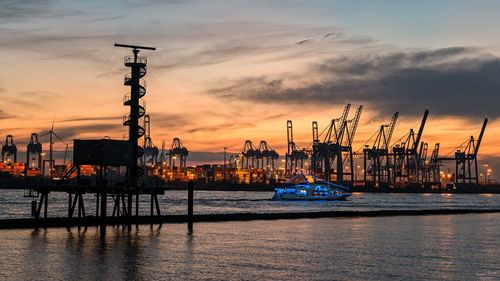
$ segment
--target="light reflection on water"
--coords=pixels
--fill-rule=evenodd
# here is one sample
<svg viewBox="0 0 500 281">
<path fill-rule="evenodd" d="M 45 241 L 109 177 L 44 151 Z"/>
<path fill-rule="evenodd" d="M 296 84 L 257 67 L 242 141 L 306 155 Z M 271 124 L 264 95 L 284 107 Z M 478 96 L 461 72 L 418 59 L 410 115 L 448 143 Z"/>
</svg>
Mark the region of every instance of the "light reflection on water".
<svg viewBox="0 0 500 281">
<path fill-rule="evenodd" d="M 414 194 L 382 193 L 354 193 L 345 201 L 340 202 L 322 201 L 304 201 L 300 202 L 288 201 L 271 201 L 273 192 L 232 192 L 210 191 L 195 191 L 195 199 L 194 212 L 200 214 L 229 213 L 254 212 L 260 213 L 277 212 L 298 212 L 344 210 L 369 210 L 392 209 L 426 209 L 449 208 L 464 208 L 483 209 L 500 207 L 500 194 Z M 0 190 L 0 218 L 12 218 L 29 217 L 31 208 L 31 198 L 24 198 L 22 190 Z M 187 191 L 167 191 L 165 195 L 159 197 L 161 208 L 163 214 L 187 214 Z M 49 198 L 49 217 L 61 217 L 67 215 L 67 194 L 61 193 L 50 193 Z M 95 199 L 93 195 L 87 193 L 84 197 L 87 214 L 91 215 L 95 213 Z M 141 203 L 141 214 L 149 214 L 149 198 L 144 196 Z M 110 206 L 107 210 L 111 213 L 112 209 Z"/>
<path fill-rule="evenodd" d="M 191 236 L 187 231 L 185 224 L 132 227 L 130 231 L 125 227 L 108 227 L 105 239 L 100 237 L 98 228 L 81 229 L 15 230 L 0 230 L 2 241 L 0 245 L 0 279 L 13 280 L 35 279 L 40 280 L 218 280 L 332 280 L 336 279 L 349 280 L 498 280 L 500 276 L 500 251 L 497 237 L 500 232 L 500 216 L 496 214 L 469 214 L 461 215 L 417 216 L 413 217 L 339 218 L 212 223 L 197 223 Z"/>
</svg>

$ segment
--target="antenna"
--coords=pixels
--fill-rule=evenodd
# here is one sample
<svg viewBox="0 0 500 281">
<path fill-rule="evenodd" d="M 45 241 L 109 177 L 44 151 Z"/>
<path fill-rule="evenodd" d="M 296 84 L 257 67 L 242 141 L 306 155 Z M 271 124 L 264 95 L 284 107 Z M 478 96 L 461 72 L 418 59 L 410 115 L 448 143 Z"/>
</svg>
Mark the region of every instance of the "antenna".
<svg viewBox="0 0 500 281">
<path fill-rule="evenodd" d="M 156 48 L 154 47 L 139 46 L 135 45 L 131 45 L 115 43 L 114 46 L 117 47 L 131 48 L 135 50 L 141 49 L 148 50 L 156 50 Z"/>
</svg>

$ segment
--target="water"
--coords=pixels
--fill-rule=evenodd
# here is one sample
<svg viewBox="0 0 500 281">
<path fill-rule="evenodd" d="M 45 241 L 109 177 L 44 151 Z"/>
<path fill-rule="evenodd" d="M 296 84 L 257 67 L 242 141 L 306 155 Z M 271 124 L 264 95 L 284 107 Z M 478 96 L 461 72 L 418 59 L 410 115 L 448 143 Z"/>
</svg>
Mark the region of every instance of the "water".
<svg viewBox="0 0 500 281">
<path fill-rule="evenodd" d="M 317 211 L 350 210 L 409 209 L 435 209 L 456 208 L 485 209 L 500 208 L 500 194 L 429 194 L 373 193 L 355 193 L 346 201 L 331 202 L 327 201 L 271 201 L 273 192 L 233 192 L 211 191 L 195 191 L 194 213 L 201 214 L 232 213 L 253 212 L 261 213 L 274 212 L 302 212 Z M 21 218 L 30 217 L 32 198 L 24 198 L 22 190 L 0 190 L 0 218 Z M 187 191 L 167 191 L 165 195 L 159 197 L 162 214 L 187 214 Z M 61 217 L 67 215 L 68 195 L 64 193 L 50 193 L 49 198 L 49 217 Z M 86 194 L 84 198 L 87 214 L 95 214 L 95 200 L 94 195 Z M 143 196 L 141 204 L 141 214 L 149 214 L 149 197 Z M 108 206 L 112 206 L 110 200 Z"/>
<path fill-rule="evenodd" d="M 0 257 L 0 280 L 7 280 L 500 280 L 500 244 L 498 238 L 500 231 L 500 216 L 496 214 L 470 214 L 404 217 L 342 218 L 210 223 L 196 223 L 192 234 L 188 234 L 185 224 L 170 224 L 159 227 L 142 226 L 138 228 L 108 227 L 106 238 L 100 238 L 98 229 L 93 227 L 84 230 L 56 228 L 38 231 L 28 230 L 1 230 Z"/>
</svg>

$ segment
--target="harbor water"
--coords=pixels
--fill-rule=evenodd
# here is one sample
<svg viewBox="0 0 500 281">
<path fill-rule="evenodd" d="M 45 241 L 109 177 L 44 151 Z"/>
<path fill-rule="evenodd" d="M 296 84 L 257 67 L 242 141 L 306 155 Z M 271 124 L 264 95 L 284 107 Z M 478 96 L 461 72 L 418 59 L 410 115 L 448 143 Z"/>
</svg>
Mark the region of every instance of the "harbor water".
<svg viewBox="0 0 500 281">
<path fill-rule="evenodd" d="M 81 228 L 54 228 L 35 230 L 0 230 L 0 280 L 500 280 L 500 215 L 496 213 L 485 214 L 305 219 L 291 220 L 196 223 L 191 234 L 185 224 L 144 225 L 136 227 L 109 226 L 104 238 L 97 227 Z M 348 210 L 425 209 L 497 209 L 500 205 L 500 195 L 486 194 L 390 194 L 354 193 L 348 201 L 322 202 L 271 201 L 272 192 L 235 192 L 195 191 L 195 214 L 293 212 Z M 0 195 L 0 219 L 29 217 L 31 197 L 23 197 L 23 190 L 1 190 Z M 185 214 L 187 210 L 187 191 L 168 191 L 165 195 L 159 197 L 163 214 Z M 49 217 L 63 217 L 66 213 L 68 194 L 52 192 L 49 196 Z M 88 215 L 94 211 L 92 195 L 84 195 Z M 149 198 L 144 197 L 142 213 L 147 214 Z"/>
<path fill-rule="evenodd" d="M 53 228 L 44 230 L 1 230 L 0 257 L 0 280 L 468 280 L 500 280 L 500 245 L 498 237 L 500 230 L 500 216 L 496 214 L 468 214 L 403 217 L 337 218 L 238 222 L 196 223 L 192 233 L 188 233 L 185 224 L 169 224 L 158 226 L 108 227 L 105 238 L 101 238 L 98 228 L 93 227 L 78 229 Z"/>
<path fill-rule="evenodd" d="M 215 191 L 194 191 L 194 214 L 245 213 L 251 212 L 258 213 L 283 212 L 335 211 L 360 211 L 406 209 L 412 210 L 425 209 L 495 209 L 500 208 L 500 194 L 417 194 L 387 193 L 354 193 L 345 201 L 272 201 L 273 192 L 251 192 L 237 191 L 233 192 Z M 0 219 L 13 218 L 28 218 L 31 214 L 31 201 L 37 198 L 23 197 L 23 190 L 0 190 Z M 166 194 L 158 197 L 162 214 L 187 214 L 187 191 L 167 191 Z M 67 216 L 68 200 L 68 194 L 54 192 L 49 194 L 48 217 L 62 217 Z M 95 213 L 95 195 L 85 194 L 84 199 L 87 216 Z M 146 195 L 141 197 L 141 214 L 148 215 L 149 211 L 150 198 Z M 110 197 L 108 211 L 112 211 L 112 202 Z"/>
</svg>

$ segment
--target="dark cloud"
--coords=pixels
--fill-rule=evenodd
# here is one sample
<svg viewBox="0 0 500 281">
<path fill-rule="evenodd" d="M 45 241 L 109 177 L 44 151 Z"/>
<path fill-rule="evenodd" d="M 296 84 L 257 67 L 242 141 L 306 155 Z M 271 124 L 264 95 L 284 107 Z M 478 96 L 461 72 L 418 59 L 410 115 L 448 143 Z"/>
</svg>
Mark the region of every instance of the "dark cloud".
<svg viewBox="0 0 500 281">
<path fill-rule="evenodd" d="M 96 124 L 76 126 L 66 127 L 59 127 L 55 123 L 54 132 L 62 138 L 65 143 L 71 143 L 74 138 L 86 133 L 99 134 L 103 137 L 107 135 L 114 135 L 118 132 L 124 132 L 123 126 L 121 126 L 119 122 L 115 124 Z M 40 135 L 43 133 L 41 131 Z"/>
<path fill-rule="evenodd" d="M 14 94 L 9 94 L 2 97 L 2 101 L 7 104 L 9 104 L 9 108 L 19 107 L 30 108 L 43 108 L 47 105 L 48 101 L 56 99 L 60 97 L 60 95 L 56 93 L 47 91 L 26 91 L 24 92 L 18 92 Z"/>
<path fill-rule="evenodd" d="M 124 3 L 131 6 L 143 7 L 146 5 L 152 5 L 156 6 L 160 4 L 162 5 L 181 4 L 186 4 L 194 2 L 190 0 L 125 0 Z"/>
<path fill-rule="evenodd" d="M 332 32 L 325 34 L 323 37 L 323 39 L 330 38 L 341 38 L 345 36 L 346 35 L 342 32 Z"/>
<path fill-rule="evenodd" d="M 297 45 L 301 45 L 310 43 L 313 41 L 310 39 L 307 39 L 303 40 L 296 42 Z"/>
<path fill-rule="evenodd" d="M 2 0 L 2 6 L 0 10 L 0 19 L 24 18 L 25 17 L 38 17 L 43 15 L 50 10 L 51 6 L 53 2 L 52 0 Z"/>
<path fill-rule="evenodd" d="M 388 115 L 397 110 L 410 115 L 420 115 L 424 108 L 430 108 L 434 115 L 477 117 L 489 116 L 495 118 L 500 116 L 497 105 L 500 101 L 500 80 L 497 75 L 500 71 L 500 59 L 492 55 L 481 53 L 474 49 L 464 48 L 447 48 L 428 51 L 406 52 L 330 59 L 318 64 L 312 65 L 304 77 L 313 77 L 315 82 L 305 81 L 290 81 L 295 78 L 285 77 L 277 79 L 266 77 L 252 77 L 239 80 L 217 89 L 212 89 L 208 93 L 223 98 L 245 99 L 255 101 L 294 104 L 310 104 L 331 106 L 332 104 L 363 103 L 379 114 Z M 291 82 L 299 86 L 290 87 Z"/>
<path fill-rule="evenodd" d="M 10 36 L 30 35 L 49 30 L 51 30 L 51 28 L 45 27 L 41 28 L 37 28 L 19 29 L 12 29 L 1 27 L 0 26 L 0 30 L 1 32 Z"/>
<path fill-rule="evenodd" d="M 155 69 L 171 69 L 209 65 L 222 63 L 236 59 L 262 55 L 274 54 L 261 59 L 267 62 L 295 58 L 312 54 L 316 55 L 319 48 L 329 44 L 336 44 L 362 46 L 366 46 L 374 42 L 368 37 L 345 36 L 342 32 L 331 32 L 332 28 L 326 29 L 316 28 L 312 29 L 291 27 L 267 22 L 256 22 L 234 22 L 230 24 L 212 23 L 202 25 L 192 24 L 186 27 L 178 28 L 166 35 L 174 39 L 188 40 L 189 48 L 173 50 L 169 45 L 163 46 L 162 50 L 167 50 L 169 56 L 164 58 L 162 63 L 155 65 Z M 323 36 L 325 30 L 330 32 Z"/>
<path fill-rule="evenodd" d="M 111 16 L 95 17 L 83 20 L 82 20 L 79 22 L 86 23 L 92 23 L 106 21 L 110 21 L 119 19 L 127 17 L 127 15 L 117 15 L 115 16 Z"/>
<path fill-rule="evenodd" d="M 117 120 L 121 120 L 122 118 L 122 116 L 110 116 L 90 117 L 85 117 L 75 116 L 77 117 L 72 117 L 56 121 L 59 122 L 77 122 L 96 121 L 102 121 Z"/>
<path fill-rule="evenodd" d="M 210 163 L 219 162 L 222 164 L 224 160 L 224 152 L 212 152 L 194 151 L 190 151 L 188 158 L 189 162 L 199 162 L 204 163 L 202 162 Z M 227 153 L 226 156 L 226 161 L 230 159 L 229 158 L 231 154 Z"/>
<path fill-rule="evenodd" d="M 267 121 L 277 119 L 281 119 L 285 118 L 286 115 L 284 114 L 274 114 L 276 115 L 272 115 L 261 118 L 260 121 Z"/>
<path fill-rule="evenodd" d="M 159 130 L 165 129 L 169 130 L 181 128 L 191 125 L 193 122 L 189 115 L 187 116 L 179 114 L 171 114 L 165 113 L 147 112 L 150 116 L 151 124 L 152 128 L 159 128 Z"/>
<path fill-rule="evenodd" d="M 223 124 L 207 125 L 196 127 L 191 127 L 190 129 L 186 130 L 188 133 L 207 132 L 215 132 L 227 130 L 246 128 L 254 127 L 257 125 L 254 123 L 225 123 Z"/>
<path fill-rule="evenodd" d="M 103 65 L 110 64 L 113 60 L 109 57 L 101 54 L 98 49 L 108 43 L 107 47 L 111 48 L 112 44 L 107 42 L 118 41 L 123 37 L 116 35 L 98 35 L 100 34 L 86 35 L 58 34 L 59 35 L 36 34 L 31 34 L 28 36 L 24 34 L 10 36 L 9 40 L 4 40 L 0 41 L 0 48 L 31 51 L 35 50 L 41 54 L 40 60 L 71 59 L 94 62 Z"/>
<path fill-rule="evenodd" d="M 3 110 L 0 109 L 0 120 L 2 120 L 9 119 L 14 117 L 14 115 L 7 113 Z"/>
<path fill-rule="evenodd" d="M 84 12 L 71 9 L 62 8 L 65 5 L 61 5 L 61 0 L 1 0 L 0 18 L 0 22 L 8 22 L 17 21 L 25 23 L 33 19 L 40 18 L 60 18 L 70 16 L 80 15 Z"/>
<path fill-rule="evenodd" d="M 335 39 L 340 39 L 345 37 L 345 34 L 342 32 L 330 32 L 326 34 L 325 34 L 319 38 L 315 38 L 305 39 L 297 42 L 294 44 L 300 45 L 304 45 L 313 43 L 318 41 L 327 39 L 330 40 L 334 40 L 337 42 L 342 42 Z M 349 42 L 353 42 L 360 43 L 359 38 L 360 40 L 359 36 L 358 38 L 353 38 L 348 39 Z M 364 39 L 362 43 L 368 42 L 372 42 L 371 38 L 362 38 Z M 355 39 L 355 41 L 351 41 L 354 40 Z"/>
<path fill-rule="evenodd" d="M 233 60 L 237 58 L 252 55 L 263 54 L 276 51 L 287 46 L 280 46 L 276 45 L 272 46 L 261 46 L 248 44 L 244 46 L 242 45 L 232 44 L 228 43 L 228 44 L 215 45 L 199 51 L 190 53 L 182 56 L 177 56 L 169 58 L 168 62 L 155 65 L 155 69 L 159 70 L 164 69 L 173 69 L 209 65 L 221 63 Z"/>
</svg>

